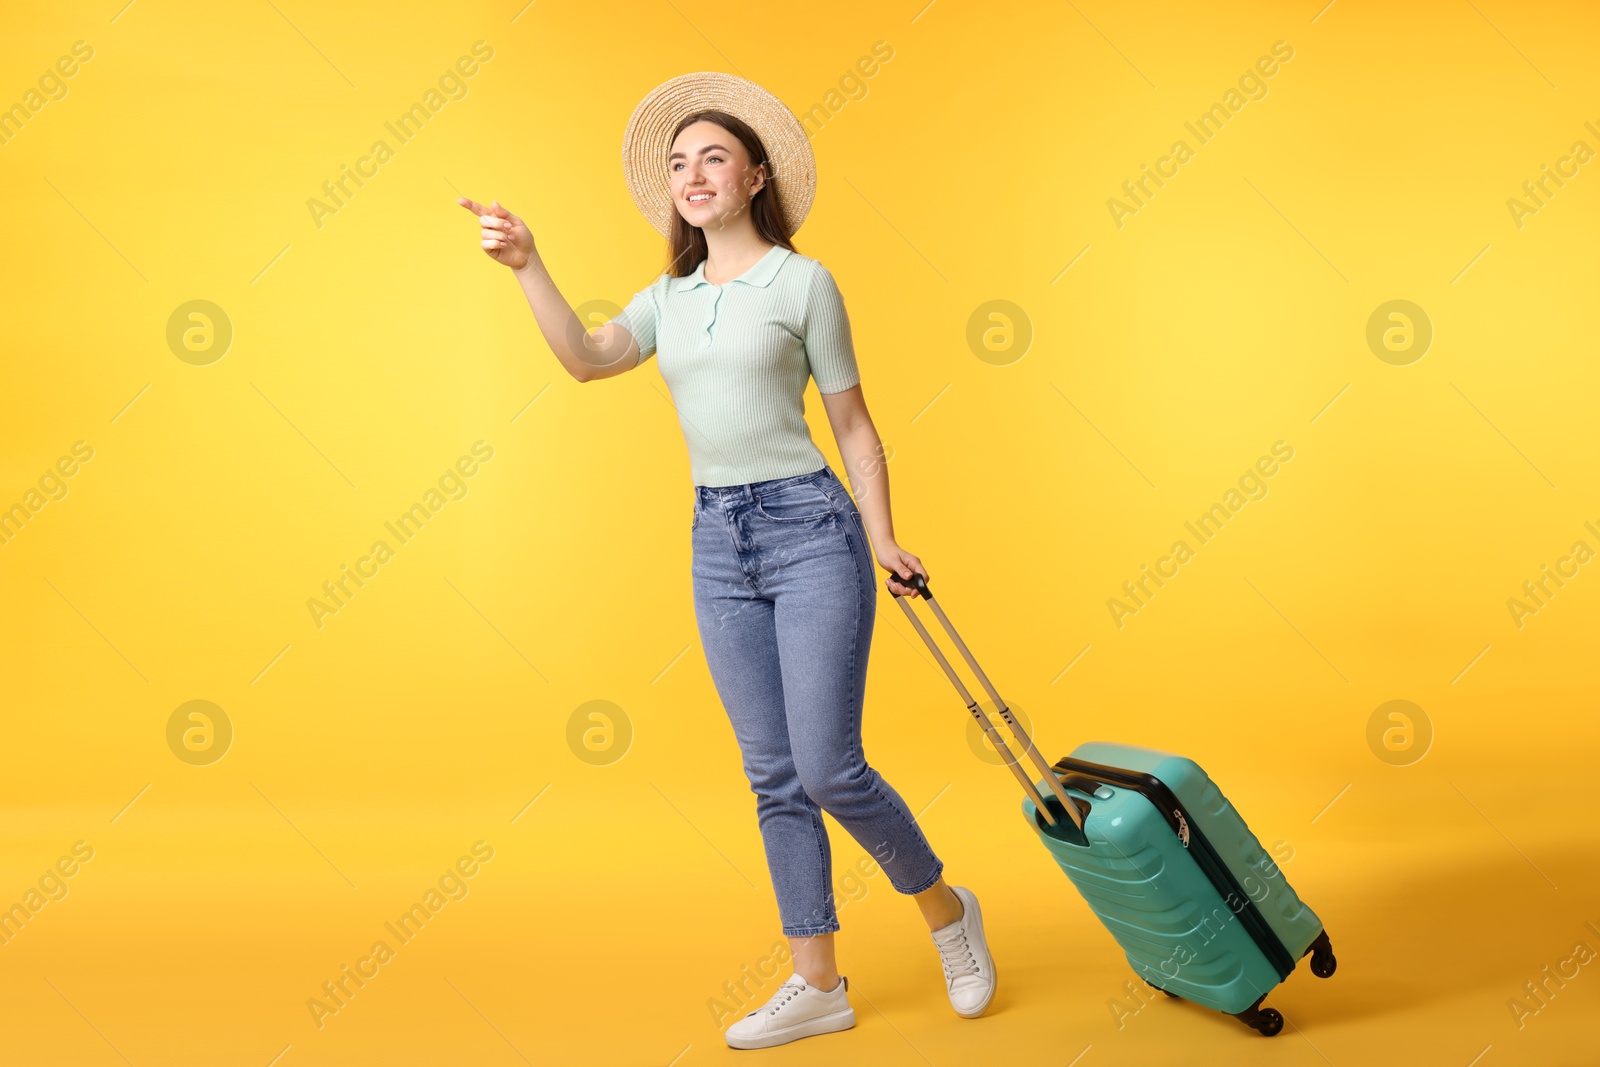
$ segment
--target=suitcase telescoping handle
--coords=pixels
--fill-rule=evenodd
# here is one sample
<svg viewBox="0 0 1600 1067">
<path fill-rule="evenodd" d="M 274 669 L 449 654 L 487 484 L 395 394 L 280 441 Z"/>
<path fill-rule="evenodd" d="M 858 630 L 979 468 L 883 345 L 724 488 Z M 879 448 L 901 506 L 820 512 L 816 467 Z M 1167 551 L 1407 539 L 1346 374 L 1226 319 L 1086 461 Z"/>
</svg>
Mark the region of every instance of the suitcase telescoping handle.
<svg viewBox="0 0 1600 1067">
<path fill-rule="evenodd" d="M 931 592 L 926 580 L 921 574 L 913 572 L 910 578 L 894 577 L 902 584 L 914 587 L 918 596 L 925 599 L 994 703 L 1000 715 L 1044 777 L 1061 806 L 1079 829 L 1083 829 L 1083 817 L 1077 805 L 1070 800 L 1053 770 L 1038 751 L 1025 731 L 989 680 Z M 1053 827 L 1057 820 L 1037 790 L 1030 777 L 952 667 L 907 601 L 907 597 L 894 593 L 894 597 L 951 681 L 971 714 L 1010 768 L 1037 809 Z"/>
</svg>

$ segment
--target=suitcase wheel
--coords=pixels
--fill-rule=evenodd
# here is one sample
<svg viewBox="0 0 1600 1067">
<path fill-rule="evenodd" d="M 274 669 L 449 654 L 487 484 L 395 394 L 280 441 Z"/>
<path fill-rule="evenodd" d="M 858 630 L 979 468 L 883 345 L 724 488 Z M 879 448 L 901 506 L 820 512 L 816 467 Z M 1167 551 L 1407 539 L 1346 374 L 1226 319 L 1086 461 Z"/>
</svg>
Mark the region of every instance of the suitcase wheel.
<svg viewBox="0 0 1600 1067">
<path fill-rule="evenodd" d="M 1270 1037 L 1277 1035 L 1283 1029 L 1284 1019 L 1280 1012 L 1272 1008 L 1261 1008 L 1259 998 L 1255 1005 L 1235 1014 L 1236 1018 L 1265 1036 Z"/>
<path fill-rule="evenodd" d="M 1261 1011 L 1256 1022 L 1252 1024 L 1262 1035 L 1270 1037 L 1276 1035 L 1282 1030 L 1284 1023 L 1283 1015 L 1275 1009 L 1268 1008 Z"/>
<path fill-rule="evenodd" d="M 1337 961 L 1331 947 L 1331 942 L 1324 930 L 1312 943 L 1309 950 L 1311 956 L 1310 967 L 1313 974 L 1319 978 L 1328 978 L 1336 971 Z"/>
</svg>

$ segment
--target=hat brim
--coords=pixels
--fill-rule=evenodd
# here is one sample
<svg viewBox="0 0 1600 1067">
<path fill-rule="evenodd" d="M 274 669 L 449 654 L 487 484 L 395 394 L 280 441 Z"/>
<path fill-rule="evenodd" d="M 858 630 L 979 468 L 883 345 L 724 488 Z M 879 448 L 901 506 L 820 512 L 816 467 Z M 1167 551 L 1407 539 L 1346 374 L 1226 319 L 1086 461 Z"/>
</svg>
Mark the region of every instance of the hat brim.
<svg viewBox="0 0 1600 1067">
<path fill-rule="evenodd" d="M 667 160 L 674 131 L 683 117 L 701 110 L 723 110 L 747 123 L 757 132 L 767 152 L 768 174 L 776 180 L 782 214 L 789 235 L 797 231 L 809 213 L 815 194 L 816 178 L 814 158 L 809 139 L 800 121 L 780 100 L 755 83 L 730 74 L 710 71 L 681 75 L 662 83 L 648 93 L 635 108 L 624 131 L 622 150 L 624 174 L 632 198 L 644 217 L 664 236 L 670 236 L 673 216 L 677 210 L 672 200 Z"/>
</svg>

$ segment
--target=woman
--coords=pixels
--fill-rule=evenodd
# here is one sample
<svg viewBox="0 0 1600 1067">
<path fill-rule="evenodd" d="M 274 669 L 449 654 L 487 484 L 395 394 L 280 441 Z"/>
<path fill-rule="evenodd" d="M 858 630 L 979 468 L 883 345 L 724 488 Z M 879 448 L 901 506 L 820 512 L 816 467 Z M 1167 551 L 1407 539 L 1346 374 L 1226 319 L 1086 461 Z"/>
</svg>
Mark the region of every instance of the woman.
<svg viewBox="0 0 1600 1067">
<path fill-rule="evenodd" d="M 916 595 L 901 579 L 928 571 L 894 539 L 881 443 L 864 403 L 846 310 L 831 275 L 820 263 L 796 252 L 790 238 L 809 208 L 814 188 L 808 137 L 788 109 L 760 87 L 731 75 L 700 73 L 672 79 L 647 95 L 629 121 L 623 154 L 635 202 L 670 241 L 668 269 L 606 325 L 585 332 L 545 269 L 526 224 L 500 206 L 458 201 L 480 217 L 482 247 L 491 258 L 515 270 L 546 341 L 566 369 L 582 383 L 625 373 L 658 352 L 690 454 L 696 496 L 691 531 L 695 609 L 707 662 L 741 748 L 794 971 L 766 1003 L 729 1026 L 723 1036 L 735 1048 L 762 1048 L 855 1025 L 846 982 L 836 968 L 830 844 L 820 811 L 827 810 L 874 856 L 896 890 L 917 900 L 941 957 L 950 1003 L 965 1018 L 983 1014 L 994 993 L 995 975 L 976 898 L 967 887 L 946 885 L 943 868 L 899 794 L 864 760 L 860 718 L 876 601 L 872 558 L 892 573 L 886 584 L 893 595 Z M 802 414 L 807 378 L 816 380 L 860 509 L 816 448 Z"/>
</svg>

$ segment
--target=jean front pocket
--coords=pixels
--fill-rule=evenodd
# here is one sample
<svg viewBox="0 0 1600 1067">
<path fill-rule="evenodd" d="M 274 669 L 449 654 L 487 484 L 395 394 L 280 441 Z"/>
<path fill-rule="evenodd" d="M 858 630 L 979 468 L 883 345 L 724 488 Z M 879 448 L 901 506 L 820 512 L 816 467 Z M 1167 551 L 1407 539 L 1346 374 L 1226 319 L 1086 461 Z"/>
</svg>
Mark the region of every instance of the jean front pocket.
<svg viewBox="0 0 1600 1067">
<path fill-rule="evenodd" d="M 798 522 L 819 521 L 837 510 L 833 498 L 813 481 L 801 481 L 763 492 L 756 499 L 756 510 L 765 518 L 779 522 Z"/>
</svg>

